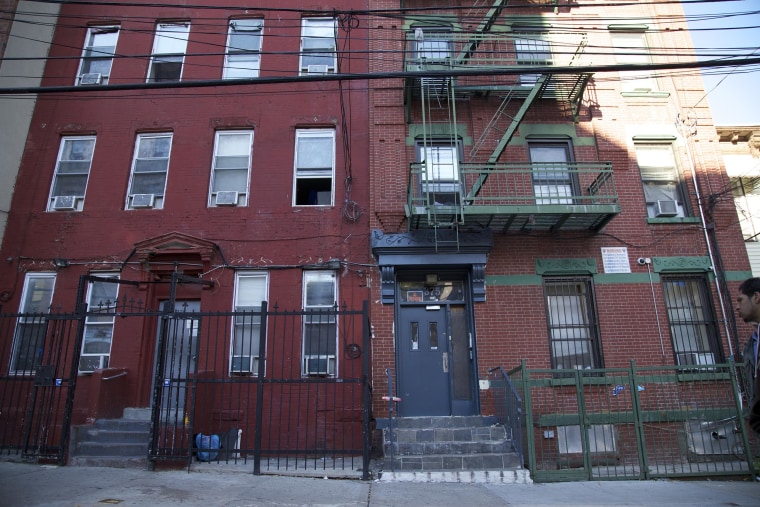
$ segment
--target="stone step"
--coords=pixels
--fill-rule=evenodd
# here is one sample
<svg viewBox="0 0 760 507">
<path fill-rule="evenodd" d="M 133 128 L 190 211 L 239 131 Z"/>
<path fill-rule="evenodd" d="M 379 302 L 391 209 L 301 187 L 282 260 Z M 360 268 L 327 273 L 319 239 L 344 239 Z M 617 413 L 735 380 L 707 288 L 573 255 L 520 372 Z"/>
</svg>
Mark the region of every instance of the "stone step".
<svg viewBox="0 0 760 507">
<path fill-rule="evenodd" d="M 77 456 L 111 456 L 134 457 L 147 457 L 149 446 L 147 439 L 141 443 L 117 442 L 78 442 L 75 452 Z"/>
<path fill-rule="evenodd" d="M 109 427 L 83 426 L 78 429 L 78 442 L 99 443 L 144 443 L 149 441 L 150 437 L 150 433 L 148 429 L 140 430 L 120 430 Z"/>
<path fill-rule="evenodd" d="M 451 428 L 465 428 L 480 427 L 489 425 L 489 419 L 485 419 L 481 416 L 446 416 L 442 417 L 434 416 L 428 416 L 426 417 L 400 417 L 393 420 L 394 429 L 411 429 L 415 428 L 422 429 Z"/>
<path fill-rule="evenodd" d="M 483 453 L 460 455 L 444 454 L 434 455 L 394 456 L 392 460 L 387 455 L 384 463 L 384 470 L 401 471 L 453 471 L 476 470 L 494 470 L 517 469 L 522 468 L 516 453 L 507 452 L 505 453 Z"/>
</svg>

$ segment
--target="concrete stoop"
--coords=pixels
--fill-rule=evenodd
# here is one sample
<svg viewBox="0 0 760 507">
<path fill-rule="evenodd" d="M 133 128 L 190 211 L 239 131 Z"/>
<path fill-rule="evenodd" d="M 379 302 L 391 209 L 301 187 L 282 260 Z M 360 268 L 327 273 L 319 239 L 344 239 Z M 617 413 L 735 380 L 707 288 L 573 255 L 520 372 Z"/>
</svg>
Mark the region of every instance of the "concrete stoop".
<svg viewBox="0 0 760 507">
<path fill-rule="evenodd" d="M 150 409 L 125 409 L 123 417 L 119 419 L 99 419 L 93 424 L 72 427 L 69 465 L 120 468 L 149 468 L 149 463 L 147 458 L 150 439 Z"/>
<path fill-rule="evenodd" d="M 533 482 L 528 469 L 513 469 L 511 470 L 481 470 L 459 471 L 421 471 L 417 472 L 407 471 L 382 471 L 376 480 L 383 482 L 404 482 L 433 483 L 437 482 L 450 483 L 493 484 L 532 484 Z"/>
<path fill-rule="evenodd" d="M 451 417 L 405 417 L 394 420 L 393 439 L 387 425 L 383 430 L 383 470 L 375 476 L 384 481 L 440 482 L 511 484 L 532 482 L 528 471 L 523 469 L 518 455 L 512 449 L 512 441 L 508 438 L 504 427 L 480 416 Z"/>
</svg>

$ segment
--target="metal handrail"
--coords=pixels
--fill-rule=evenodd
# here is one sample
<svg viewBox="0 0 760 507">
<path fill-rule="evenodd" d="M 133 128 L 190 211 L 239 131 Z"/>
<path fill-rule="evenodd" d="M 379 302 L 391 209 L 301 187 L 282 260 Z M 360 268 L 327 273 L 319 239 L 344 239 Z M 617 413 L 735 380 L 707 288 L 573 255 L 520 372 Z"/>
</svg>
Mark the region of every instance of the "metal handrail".
<svg viewBox="0 0 760 507">
<path fill-rule="evenodd" d="M 498 399 L 498 395 L 494 391 L 494 400 L 497 418 L 509 434 L 507 435 L 511 440 L 512 449 L 518 454 L 520 466 L 524 467 L 523 454 L 523 403 L 522 398 L 504 369 L 500 366 L 489 369 L 489 374 L 493 375 L 500 381 L 504 383 L 504 392 L 501 400 Z"/>
</svg>

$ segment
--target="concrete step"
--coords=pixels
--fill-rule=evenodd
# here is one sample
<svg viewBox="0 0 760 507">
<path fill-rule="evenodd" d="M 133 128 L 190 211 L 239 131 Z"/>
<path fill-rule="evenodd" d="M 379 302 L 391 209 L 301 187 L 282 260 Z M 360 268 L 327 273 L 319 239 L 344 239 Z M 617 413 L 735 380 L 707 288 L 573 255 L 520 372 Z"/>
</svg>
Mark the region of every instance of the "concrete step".
<svg viewBox="0 0 760 507">
<path fill-rule="evenodd" d="M 126 468 L 148 468 L 148 453 L 151 434 L 150 429 L 150 409 L 125 409 L 124 413 L 125 417 L 120 419 L 99 419 L 92 424 L 73 427 L 71 438 L 71 453 L 69 464 L 77 466 L 96 466 Z"/>
</svg>

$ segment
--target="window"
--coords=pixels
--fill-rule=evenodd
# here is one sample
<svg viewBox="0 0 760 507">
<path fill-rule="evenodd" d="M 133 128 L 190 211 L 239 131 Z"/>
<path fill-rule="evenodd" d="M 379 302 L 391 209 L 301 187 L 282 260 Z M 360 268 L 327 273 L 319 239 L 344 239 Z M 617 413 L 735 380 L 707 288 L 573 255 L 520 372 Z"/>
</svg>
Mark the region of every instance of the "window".
<svg viewBox="0 0 760 507">
<path fill-rule="evenodd" d="M 88 28 L 85 44 L 77 76 L 77 85 L 103 85 L 108 84 L 119 32 L 119 26 L 99 26 Z"/>
<path fill-rule="evenodd" d="M 544 287 L 552 364 L 555 369 L 576 369 L 580 370 L 601 368 L 601 358 L 598 329 L 592 283 L 590 278 L 545 278 Z"/>
<path fill-rule="evenodd" d="M 332 271 L 305 271 L 303 279 L 303 305 L 304 311 L 303 330 L 302 373 L 307 376 L 336 376 L 337 323 L 336 318 L 337 286 L 336 273 Z"/>
<path fill-rule="evenodd" d="M 663 217 L 684 217 L 686 213 L 686 204 L 683 197 L 685 193 L 684 185 L 680 177 L 680 172 L 677 167 L 672 148 L 670 143 L 649 144 L 635 143 L 637 160 L 641 174 L 642 182 L 648 217 L 652 218 Z"/>
<path fill-rule="evenodd" d="M 91 281 L 88 286 L 88 292 L 87 296 L 88 310 L 86 319 L 82 349 L 79 365 L 79 371 L 83 373 L 92 372 L 97 369 L 107 368 L 109 364 L 115 319 L 115 311 L 118 294 L 118 283 L 103 281 Z M 93 273 L 96 277 L 119 280 L 119 273 Z"/>
<path fill-rule="evenodd" d="M 717 324 L 712 311 L 712 304 L 705 278 L 699 274 L 694 276 L 663 276 L 662 281 L 665 302 L 673 345 L 676 358 L 676 365 L 686 365 L 714 364 L 722 361 L 718 341 Z"/>
<path fill-rule="evenodd" d="M 432 144 L 418 145 L 418 157 L 422 163 L 421 184 L 423 193 L 427 195 L 428 201 L 431 205 L 444 205 L 453 206 L 461 203 L 461 182 L 459 168 L 459 145 L 455 142 L 442 142 L 438 144 Z"/>
<path fill-rule="evenodd" d="M 165 187 L 167 178 L 172 138 L 172 134 L 144 134 L 138 136 L 132 165 L 130 185 L 126 205 L 126 209 L 151 208 L 163 209 Z"/>
<path fill-rule="evenodd" d="M 95 143 L 95 136 L 89 137 L 66 137 L 62 139 L 56 164 L 47 210 L 51 211 L 72 210 L 82 211 L 86 189 L 92 161 Z"/>
<path fill-rule="evenodd" d="M 333 186 L 335 162 L 335 131 L 326 129 L 296 130 L 295 168 L 293 200 L 293 205 L 333 205 Z"/>
<path fill-rule="evenodd" d="M 42 362 L 47 328 L 47 315 L 51 306 L 56 276 L 54 273 L 27 273 L 24 285 L 19 313 L 22 315 L 17 320 L 13 344 L 10 371 L 19 374 L 32 374 Z"/>
<path fill-rule="evenodd" d="M 223 79 L 233 79 L 259 77 L 263 27 L 263 19 L 236 19 L 230 21 L 223 74 Z"/>
<path fill-rule="evenodd" d="M 181 81 L 183 61 L 186 51 L 190 25 L 184 22 L 183 24 L 158 24 L 156 31 L 147 82 Z"/>
<path fill-rule="evenodd" d="M 253 131 L 224 131 L 216 133 L 210 192 L 209 206 L 243 206 L 247 205 L 251 151 L 253 136 Z"/>
<path fill-rule="evenodd" d="M 323 74 L 336 72 L 336 26 L 334 18 L 303 18 L 302 23 L 300 70 L 301 74 Z"/>
<path fill-rule="evenodd" d="M 518 64 L 528 66 L 551 65 L 552 61 L 550 46 L 548 41 L 544 39 L 544 35 L 540 32 L 516 32 L 515 47 L 516 59 Z M 541 74 L 530 74 L 524 73 L 519 75 L 519 82 L 521 86 L 534 86 L 539 78 Z"/>
<path fill-rule="evenodd" d="M 452 34 L 450 29 L 443 27 L 417 27 L 414 29 L 415 47 L 415 51 L 414 58 L 420 61 L 420 63 L 446 63 L 451 57 Z"/>
<path fill-rule="evenodd" d="M 649 54 L 649 47 L 647 43 L 646 34 L 641 32 L 618 32 L 612 34 L 612 42 L 615 49 L 616 63 L 620 65 L 644 65 L 652 63 Z M 621 71 L 621 87 L 623 92 L 649 93 L 658 90 L 652 71 L 648 70 L 641 70 L 637 71 Z"/>
<path fill-rule="evenodd" d="M 268 278 L 265 273 L 240 272 L 236 274 L 234 310 L 241 313 L 235 315 L 234 320 L 232 343 L 230 351 L 230 364 L 229 371 L 231 375 L 256 375 L 263 372 L 263 363 L 260 357 L 261 309 L 263 301 L 267 300 L 267 286 Z"/>
<path fill-rule="evenodd" d="M 553 143 L 542 143 L 534 142 L 529 144 L 529 154 L 531 163 L 533 187 L 537 205 L 548 204 L 572 204 L 576 178 L 569 170 L 568 163 L 572 162 L 572 152 L 570 144 L 565 142 Z"/>
<path fill-rule="evenodd" d="M 760 209 L 760 178 L 756 177 L 733 177 L 731 180 L 731 186 L 734 199 L 734 203 L 738 213 L 742 232 L 746 242 L 756 242 L 760 241 L 760 214 L 754 211 Z"/>
</svg>

